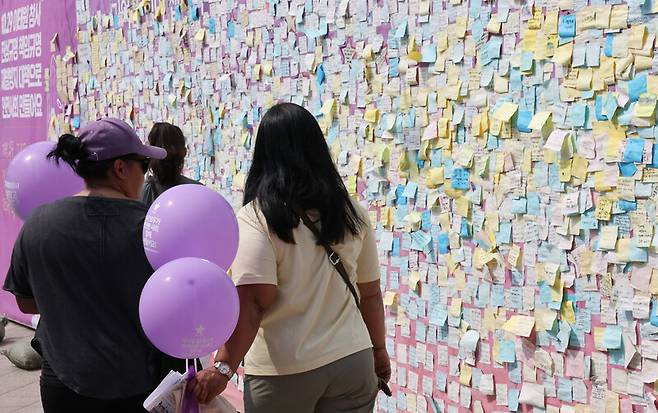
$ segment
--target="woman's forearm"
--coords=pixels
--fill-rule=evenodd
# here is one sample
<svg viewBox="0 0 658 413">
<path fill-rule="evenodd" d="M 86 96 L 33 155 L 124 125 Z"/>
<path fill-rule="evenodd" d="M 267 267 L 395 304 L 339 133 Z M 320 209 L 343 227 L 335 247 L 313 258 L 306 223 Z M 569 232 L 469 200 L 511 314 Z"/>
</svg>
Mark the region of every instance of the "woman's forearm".
<svg viewBox="0 0 658 413">
<path fill-rule="evenodd" d="M 240 299 L 240 312 L 236 328 L 232 335 L 223 347 L 220 348 L 215 358 L 216 361 L 225 361 L 235 371 L 252 345 L 260 326 L 264 314 L 267 309 L 274 301 L 276 290 L 274 286 L 244 286 L 238 288 L 238 292 Z"/>
<path fill-rule="evenodd" d="M 385 348 L 385 328 L 384 317 L 385 317 L 383 301 L 381 294 L 379 294 L 363 297 L 360 302 L 361 313 L 371 339 L 374 349 Z"/>
</svg>

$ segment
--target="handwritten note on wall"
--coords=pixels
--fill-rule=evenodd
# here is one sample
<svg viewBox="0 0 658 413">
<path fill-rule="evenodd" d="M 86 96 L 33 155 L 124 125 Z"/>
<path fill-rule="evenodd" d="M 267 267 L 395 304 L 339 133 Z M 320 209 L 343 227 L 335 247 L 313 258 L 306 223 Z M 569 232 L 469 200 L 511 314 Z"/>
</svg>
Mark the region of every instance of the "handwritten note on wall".
<svg viewBox="0 0 658 413">
<path fill-rule="evenodd" d="M 368 206 L 379 239 L 382 287 L 386 306 L 387 346 L 393 361 L 393 398 L 378 397 L 378 412 L 524 412 L 652 411 L 658 370 L 658 318 L 654 296 L 658 293 L 658 237 L 655 230 L 658 165 L 656 115 L 658 2 L 651 0 L 633 2 L 582 0 L 539 1 L 423 0 L 288 0 L 134 2 L 101 10 L 81 0 L 77 8 L 79 26 L 77 60 L 58 63 L 58 75 L 77 80 L 62 86 L 62 96 L 76 89 L 69 111 L 51 118 L 52 134 L 65 131 L 76 114 L 85 122 L 106 114 L 129 120 L 144 137 L 155 120 L 179 124 L 190 141 L 189 173 L 222 193 L 238 208 L 259 120 L 270 105 L 282 99 L 304 105 L 317 117 L 350 193 Z"/>
</svg>

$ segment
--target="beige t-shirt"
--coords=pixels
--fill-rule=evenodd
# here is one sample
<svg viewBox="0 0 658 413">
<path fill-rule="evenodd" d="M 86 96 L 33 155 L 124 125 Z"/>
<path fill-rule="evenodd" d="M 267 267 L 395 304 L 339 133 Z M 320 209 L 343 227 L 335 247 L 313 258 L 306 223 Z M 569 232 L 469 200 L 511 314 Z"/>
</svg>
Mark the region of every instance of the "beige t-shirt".
<svg viewBox="0 0 658 413">
<path fill-rule="evenodd" d="M 254 342 L 245 359 L 246 373 L 253 375 L 286 375 L 310 371 L 372 346 L 366 326 L 345 283 L 329 261 L 324 248 L 315 244 L 315 238 L 309 229 L 301 222 L 293 231 L 296 244 L 285 243 L 268 230 L 266 219 L 254 202 L 242 207 L 237 216 L 240 232 L 240 240 L 237 255 L 232 267 L 232 276 L 236 285 L 261 284 L 272 284 L 277 286 L 277 297 L 275 302 L 265 314 Z M 353 284 L 371 282 L 380 278 L 375 236 L 366 213 L 357 206 L 367 224 L 358 236 L 354 237 L 349 234 L 343 244 L 332 246 L 339 255 Z M 317 215 L 309 214 L 312 220 L 318 219 Z"/>
</svg>

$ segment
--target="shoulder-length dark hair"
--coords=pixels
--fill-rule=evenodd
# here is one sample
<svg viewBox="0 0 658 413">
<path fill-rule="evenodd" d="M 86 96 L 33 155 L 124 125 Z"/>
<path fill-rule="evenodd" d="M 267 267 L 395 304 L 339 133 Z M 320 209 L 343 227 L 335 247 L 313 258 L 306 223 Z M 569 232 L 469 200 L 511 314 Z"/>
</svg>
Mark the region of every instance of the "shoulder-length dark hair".
<svg viewBox="0 0 658 413">
<path fill-rule="evenodd" d="M 154 124 L 148 136 L 149 144 L 163 148 L 167 151 L 167 157 L 162 160 L 151 160 L 150 166 L 156 179 L 160 184 L 169 185 L 175 183 L 178 176 L 182 171 L 184 163 L 186 151 L 185 137 L 182 131 L 178 126 L 165 122 L 160 122 Z"/>
<path fill-rule="evenodd" d="M 296 205 L 303 210 L 317 209 L 321 218 L 321 237 L 317 243 L 338 243 L 343 241 L 347 232 L 357 236 L 364 222 L 350 199 L 345 186 L 334 164 L 322 132 L 314 116 L 301 106 L 291 103 L 280 103 L 269 109 L 263 117 L 258 128 L 252 162 L 245 185 L 244 205 L 255 200 L 266 218 L 270 230 L 286 243 L 295 243 L 292 230 L 300 224 L 299 217 L 293 212 L 292 205 Z"/>
</svg>

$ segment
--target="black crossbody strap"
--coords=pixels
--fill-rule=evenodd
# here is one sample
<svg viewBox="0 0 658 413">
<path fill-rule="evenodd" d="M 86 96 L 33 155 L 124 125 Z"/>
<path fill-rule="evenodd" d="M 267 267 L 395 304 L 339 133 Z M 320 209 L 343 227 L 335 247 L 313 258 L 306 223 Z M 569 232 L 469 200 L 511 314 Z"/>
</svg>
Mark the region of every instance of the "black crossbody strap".
<svg viewBox="0 0 658 413">
<path fill-rule="evenodd" d="M 326 252 L 329 260 L 344 281 L 354 299 L 356 305 L 360 310 L 359 300 L 356 289 L 349 279 L 349 277 L 340 257 L 329 245 L 322 243 L 322 245 Z M 316 238 L 318 240 L 320 240 L 321 233 L 305 212 L 298 207 L 294 205 L 293 210 L 300 218 L 305 225 L 305 226 L 309 228 Z"/>
</svg>

